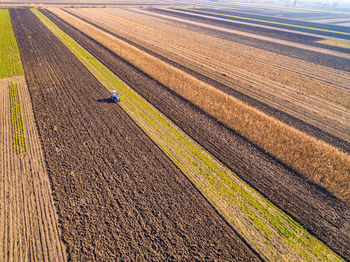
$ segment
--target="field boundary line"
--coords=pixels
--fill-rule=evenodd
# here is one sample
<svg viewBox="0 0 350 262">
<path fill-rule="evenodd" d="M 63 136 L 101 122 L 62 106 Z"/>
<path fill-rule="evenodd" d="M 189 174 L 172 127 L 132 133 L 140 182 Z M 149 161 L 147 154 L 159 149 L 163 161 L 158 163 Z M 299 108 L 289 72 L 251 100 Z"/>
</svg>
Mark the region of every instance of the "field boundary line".
<svg viewBox="0 0 350 262">
<path fill-rule="evenodd" d="M 262 196 L 216 159 L 202 147 L 194 141 L 183 131 L 115 75 L 88 52 L 67 35 L 37 9 L 31 9 L 52 32 L 53 32 L 108 90 L 117 90 L 122 102 L 119 104 L 125 111 L 163 151 L 194 184 L 209 201 L 230 223 L 237 232 L 242 235 L 247 242 L 265 258 L 273 260 L 280 259 L 289 259 L 297 257 L 301 259 L 320 259 L 342 261 L 342 259 L 316 238 L 310 234 L 291 218 Z"/>
</svg>

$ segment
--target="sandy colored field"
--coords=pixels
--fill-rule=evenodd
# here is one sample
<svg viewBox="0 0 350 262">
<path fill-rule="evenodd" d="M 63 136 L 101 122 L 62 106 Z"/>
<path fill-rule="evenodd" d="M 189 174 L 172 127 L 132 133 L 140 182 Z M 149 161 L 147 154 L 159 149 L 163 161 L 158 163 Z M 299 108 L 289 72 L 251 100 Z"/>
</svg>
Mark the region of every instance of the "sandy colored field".
<svg viewBox="0 0 350 262">
<path fill-rule="evenodd" d="M 101 43 L 163 84 L 201 108 L 208 113 L 238 132 L 264 149 L 327 189 L 345 202 L 350 203 L 350 183 L 349 179 L 350 171 L 350 156 L 321 141 L 307 135 L 278 121 L 234 98 L 165 63 L 122 41 L 58 9 L 50 9 L 56 14 L 94 39 Z"/>
<path fill-rule="evenodd" d="M 350 92 L 341 87 L 323 83 L 306 76 L 299 76 L 265 63 L 254 60 L 255 54 L 250 54 L 250 58 L 234 55 L 216 48 L 212 44 L 209 48 L 207 43 L 213 43 L 210 38 L 204 36 L 201 43 L 194 43 L 190 38 L 200 37 L 200 34 L 181 29 L 173 26 L 159 23 L 153 19 L 149 19 L 133 13 L 119 9 L 83 9 L 75 10 L 69 9 L 74 13 L 84 18 L 155 52 L 167 58 L 205 75 L 221 83 L 237 90 L 282 111 L 345 140 L 350 141 L 350 112 L 343 107 L 350 108 Z M 173 36 L 174 32 L 177 32 L 183 36 Z M 255 50 L 258 54 L 261 50 Z M 345 80 L 341 77 L 343 84 Z M 226 43 L 227 47 L 231 45 Z"/>
<path fill-rule="evenodd" d="M 0 261 L 66 261 L 65 248 L 60 240 L 56 212 L 51 194 L 51 189 L 38 134 L 34 119 L 30 98 L 24 78 L 22 77 L 5 78 L 0 80 L 0 122 L 3 123 L 1 131 L 0 144 L 2 148 L 0 158 L 1 173 L 0 174 L 0 219 L 1 223 L 0 232 Z M 28 149 L 26 153 L 17 155 L 13 147 L 9 95 L 8 85 L 14 81 L 18 83 L 21 100 L 22 112 L 27 144 Z"/>
</svg>

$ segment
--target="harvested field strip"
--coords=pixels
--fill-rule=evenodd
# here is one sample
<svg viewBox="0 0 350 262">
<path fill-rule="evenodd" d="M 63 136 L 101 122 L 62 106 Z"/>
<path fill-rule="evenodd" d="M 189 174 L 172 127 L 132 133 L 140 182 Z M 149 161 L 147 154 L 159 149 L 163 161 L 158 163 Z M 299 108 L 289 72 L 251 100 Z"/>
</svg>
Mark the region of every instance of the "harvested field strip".
<svg viewBox="0 0 350 262">
<path fill-rule="evenodd" d="M 180 95 L 205 111 L 262 148 L 287 164 L 298 170 L 310 179 L 328 190 L 345 202 L 350 203 L 350 156 L 321 141 L 307 135 L 278 121 L 230 96 L 161 61 L 126 43 L 58 9 L 52 9 L 56 14 L 92 38 L 103 44 L 108 48 Z"/>
<path fill-rule="evenodd" d="M 144 47 L 197 72 L 201 73 L 220 83 L 239 91 L 282 111 L 345 140 L 350 142 L 350 112 L 343 107 L 350 106 L 350 91 L 340 90 L 336 87 L 323 84 L 317 81 L 294 75 L 261 63 L 253 62 L 249 59 L 235 56 L 209 48 L 203 44 L 197 44 L 179 37 L 175 37 L 169 33 L 145 27 L 145 19 L 140 20 L 136 14 L 116 9 L 110 14 L 105 11 L 90 9 L 80 9 L 72 12 L 104 28 Z M 343 105 L 339 106 L 323 99 L 327 98 Z M 168 32 L 176 32 L 175 28 L 169 28 Z M 317 92 L 317 97 L 309 94 Z M 129 28 L 134 28 L 134 32 L 130 32 Z M 131 15 L 133 22 L 128 21 Z M 200 54 L 196 50 L 201 50 Z"/>
<path fill-rule="evenodd" d="M 260 259 L 215 210 L 186 177 L 174 164 L 135 123 L 118 104 L 108 103 L 109 93 L 88 70 L 60 40 L 28 9 L 14 10 L 11 13 L 20 50 L 27 55 L 22 57 L 23 66 L 25 71 L 46 158 L 62 229 L 62 237 L 67 243 L 69 259 L 73 261 L 174 261 L 193 260 L 256 261 Z M 45 62 L 31 66 L 38 60 Z"/>
<path fill-rule="evenodd" d="M 191 11 L 197 13 L 202 13 L 212 15 L 217 15 L 227 17 L 235 18 L 252 21 L 267 23 L 271 24 L 287 26 L 297 28 L 308 29 L 314 31 L 318 31 L 331 33 L 343 35 L 348 36 L 350 36 L 350 33 L 332 30 L 330 30 L 319 28 L 310 27 L 292 24 L 278 22 L 265 20 L 251 18 L 225 14 L 219 13 L 211 12 L 200 10 L 184 8 L 179 8 L 180 10 Z"/>
<path fill-rule="evenodd" d="M 1 150 L 0 161 L 0 261 L 66 261 L 65 247 L 61 241 L 59 233 L 56 211 L 53 202 L 50 183 L 47 171 L 39 137 L 32 110 L 32 106 L 28 90 L 23 76 L 18 77 L 4 78 L 0 80 L 0 122 L 2 125 L 2 129 L 0 133 L 0 146 Z M 21 107 L 23 119 L 23 126 L 26 130 L 26 141 L 28 148 L 26 154 L 19 155 L 15 153 L 15 146 L 12 141 L 12 115 L 10 107 L 11 101 L 10 94 L 8 88 L 14 81 L 16 84 L 17 91 L 21 97 Z"/>
<path fill-rule="evenodd" d="M 331 251 L 315 238 L 310 235 L 298 224 L 241 180 L 189 137 L 156 109 L 125 84 L 81 47 L 44 16 L 36 10 L 33 10 L 48 28 L 53 31 L 82 62 L 99 80 L 108 90 L 118 90 L 121 96 L 122 101 L 120 105 L 134 120 L 159 146 L 190 179 L 213 204 L 233 225 L 248 241 L 252 246 L 261 252 L 262 256 L 268 259 L 290 259 L 294 256 L 303 259 L 318 259 L 325 255 L 324 259 L 332 259 L 328 257 Z M 318 252 L 324 250 L 322 255 Z M 318 246 L 314 250 L 314 245 Z"/>
<path fill-rule="evenodd" d="M 21 62 L 17 44 L 12 28 L 9 12 L 7 9 L 0 9 L 0 66 L 1 64 L 0 71 L 0 79 L 4 77 L 8 77 L 20 75 L 24 74 Z"/>
<path fill-rule="evenodd" d="M 20 154 L 26 152 L 27 148 L 25 136 L 25 132 L 23 122 L 21 106 L 20 98 L 19 93 L 18 86 L 15 82 L 15 84 L 11 83 L 9 86 L 9 92 L 10 102 L 11 112 L 12 134 L 13 141 L 14 147 L 16 154 Z"/>
</svg>

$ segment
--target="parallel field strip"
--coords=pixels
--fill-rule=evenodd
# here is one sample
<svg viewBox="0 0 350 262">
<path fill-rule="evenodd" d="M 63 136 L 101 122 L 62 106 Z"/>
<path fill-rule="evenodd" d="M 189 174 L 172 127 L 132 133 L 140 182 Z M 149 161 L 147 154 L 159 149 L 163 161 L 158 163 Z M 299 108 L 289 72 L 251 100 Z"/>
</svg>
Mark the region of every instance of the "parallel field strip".
<svg viewBox="0 0 350 262">
<path fill-rule="evenodd" d="M 4 77 L 9 77 L 21 75 L 24 75 L 23 69 L 20 60 L 20 56 L 16 40 L 13 31 L 8 9 L 0 9 L 0 65 L 1 63 L 0 72 L 0 79 Z"/>
<path fill-rule="evenodd" d="M 0 121 L 3 125 L 0 131 L 0 146 L 1 150 L 0 165 L 0 261 L 7 261 L 53 260 L 60 261 L 66 261 L 65 248 L 60 239 L 56 213 L 51 194 L 51 188 L 42 151 L 39 137 L 35 122 L 30 98 L 25 81 L 24 74 L 16 39 L 12 28 L 9 10 L 3 8 L 0 12 L 0 115 Z"/>
<path fill-rule="evenodd" d="M 204 46 L 198 45 L 199 46 L 191 45 L 181 39 L 177 39 L 168 35 L 150 31 L 146 28 L 140 27 L 141 21 L 137 24 L 134 24 L 137 17 L 133 17 L 133 23 L 126 23 L 123 11 L 115 12 L 118 18 L 105 12 L 101 13 L 101 11 L 93 12 L 89 10 L 88 12 L 73 12 L 76 14 L 121 35 L 153 50 L 162 55 L 199 72 L 205 72 L 217 81 L 226 85 L 231 86 L 243 92 L 268 103 L 303 120 L 330 132 L 338 136 L 345 138 L 350 142 L 350 137 L 347 137 L 347 131 L 350 127 L 345 128 L 347 123 L 349 123 L 350 115 L 347 110 L 339 108 L 331 103 L 315 97 L 308 96 L 303 92 L 309 92 L 307 87 L 302 88 L 289 86 L 284 82 L 286 77 L 281 80 L 281 83 L 277 82 L 276 75 L 272 81 L 265 76 L 261 76 L 233 64 L 230 60 L 237 60 L 237 57 L 228 57 L 223 53 L 215 52 L 215 56 L 213 50 L 208 49 Z M 313 82 L 306 79 L 298 81 L 310 81 L 309 86 L 313 86 Z M 245 84 L 246 88 L 242 85 L 237 85 L 237 80 Z M 295 78 L 291 77 L 286 81 L 295 82 Z M 134 28 L 134 33 L 127 29 L 131 26 Z M 297 94 L 296 89 L 301 89 L 302 94 Z M 345 100 L 346 94 L 342 96 L 337 96 Z M 201 54 L 197 53 L 198 48 L 202 50 Z M 212 52 L 213 55 L 208 56 L 208 52 Z M 276 97 L 277 94 L 284 97 L 280 98 Z M 97 20 L 93 17 L 99 17 L 104 16 Z M 332 89 L 332 86 L 327 86 L 328 89 Z M 328 121 L 328 124 L 323 124 L 324 121 Z M 118 27 L 112 26 L 118 23 Z M 246 61 L 248 64 L 251 60 Z M 251 89 L 254 85 L 255 89 Z M 350 107 L 350 99 L 348 102 Z M 306 110 L 307 114 L 302 110 Z"/>
<path fill-rule="evenodd" d="M 341 259 L 314 237 L 309 234 L 298 224 L 241 180 L 183 132 L 161 113 L 129 87 L 99 62 L 37 10 L 32 10 L 41 20 L 79 59 L 97 78 L 108 90 L 116 89 L 120 95 L 122 101 L 120 105 L 168 156 L 189 178 L 221 213 L 231 222 L 236 230 L 246 238 L 251 245 L 270 259 L 298 257 L 305 259 Z"/>
</svg>

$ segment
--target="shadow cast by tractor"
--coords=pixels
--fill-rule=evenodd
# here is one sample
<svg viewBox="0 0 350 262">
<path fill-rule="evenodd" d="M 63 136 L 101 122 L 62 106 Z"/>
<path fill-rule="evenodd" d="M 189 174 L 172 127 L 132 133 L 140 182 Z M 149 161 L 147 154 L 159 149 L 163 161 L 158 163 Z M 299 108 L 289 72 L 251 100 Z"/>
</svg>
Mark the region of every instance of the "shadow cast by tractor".
<svg viewBox="0 0 350 262">
<path fill-rule="evenodd" d="M 102 103 L 114 103 L 114 101 L 110 98 L 105 98 L 103 99 L 98 99 L 97 102 Z"/>
</svg>

